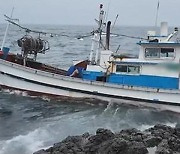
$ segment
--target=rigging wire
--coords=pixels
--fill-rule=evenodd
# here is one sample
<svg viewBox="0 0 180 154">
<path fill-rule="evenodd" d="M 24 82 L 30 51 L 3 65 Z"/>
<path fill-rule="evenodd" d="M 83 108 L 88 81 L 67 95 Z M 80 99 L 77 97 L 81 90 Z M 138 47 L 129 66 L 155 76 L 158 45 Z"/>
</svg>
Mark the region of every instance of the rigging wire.
<svg viewBox="0 0 180 154">
<path fill-rule="evenodd" d="M 109 11 L 111 3 L 111 0 L 109 0 L 108 5 L 106 6 L 108 6 L 106 15 L 105 22 L 109 21 L 108 20 Z"/>
<path fill-rule="evenodd" d="M 51 37 L 56 36 L 60 36 L 71 37 L 65 34 L 61 34 L 46 32 L 34 30 L 24 27 L 17 23 L 13 21 L 12 20 L 11 18 L 5 15 L 4 15 L 6 19 L 6 21 L 7 21 L 12 24 L 24 30 L 25 30 L 26 33 L 36 33 L 40 35 L 48 35 L 48 33 Z"/>
<path fill-rule="evenodd" d="M 25 30 L 26 33 L 36 33 L 40 35 L 50 35 L 51 37 L 56 36 L 62 36 L 70 38 L 71 38 L 73 37 L 65 34 L 61 34 L 46 32 L 34 30 L 30 29 L 26 27 L 22 26 L 19 24 L 11 20 L 13 20 L 13 19 L 5 15 L 4 15 L 6 19 L 6 21 L 7 21 L 12 24 L 20 28 L 21 29 Z M 111 33 L 111 35 L 113 35 L 117 37 L 125 37 L 133 39 L 145 40 L 149 40 L 148 39 L 141 37 L 132 36 L 123 34 Z M 95 33 L 99 33 L 99 30 L 93 30 L 92 32 L 88 33 L 85 35 L 80 36 L 76 36 L 73 38 L 80 39 L 81 39 L 93 36 Z M 101 32 L 104 33 L 105 35 L 105 32 Z M 17 19 L 16 19 L 16 20 L 20 21 Z M 118 16 L 117 14 L 117 16 L 116 19 Z"/>
<path fill-rule="evenodd" d="M 115 20 L 111 29 L 112 30 L 115 26 L 116 23 L 119 16 L 117 13 Z"/>
<path fill-rule="evenodd" d="M 122 34 L 118 34 L 110 33 L 118 36 L 125 37 L 134 39 L 145 40 L 149 40 L 146 38 L 140 37 L 136 36 L 138 37 L 134 36 L 133 36 Z"/>
<path fill-rule="evenodd" d="M 134 39 L 143 40 L 147 40 L 149 39 L 137 36 L 132 36 L 123 34 L 111 33 L 110 34 L 116 37 L 124 37 Z M 83 39 L 84 38 L 93 36 L 96 31 L 93 31 L 89 34 L 77 37 L 77 39 Z M 104 31 L 103 33 L 105 33 Z"/>
</svg>

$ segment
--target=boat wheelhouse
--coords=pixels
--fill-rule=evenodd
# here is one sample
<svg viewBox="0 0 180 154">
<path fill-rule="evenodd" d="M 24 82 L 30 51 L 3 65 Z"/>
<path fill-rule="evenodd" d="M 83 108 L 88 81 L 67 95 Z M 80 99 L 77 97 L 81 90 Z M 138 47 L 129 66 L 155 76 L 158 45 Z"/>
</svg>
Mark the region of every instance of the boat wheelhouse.
<svg viewBox="0 0 180 154">
<path fill-rule="evenodd" d="M 101 59 L 99 59 L 100 63 L 99 67 L 92 65 L 88 65 L 87 69 L 83 73 L 83 78 L 89 80 L 95 80 L 99 81 L 100 78 L 105 79 L 109 83 L 119 84 L 129 86 L 137 86 L 150 88 L 165 89 L 179 89 L 179 80 L 180 50 L 180 43 L 178 39 L 175 39 L 175 41 L 172 41 L 178 33 L 177 27 L 172 34 L 168 35 L 168 33 L 165 34 L 162 32 L 167 31 L 167 27 L 163 26 L 168 24 L 166 23 L 162 23 L 161 30 L 161 36 L 155 36 L 151 34 L 156 32 L 149 32 L 147 40 L 136 43 L 140 46 L 140 50 L 138 58 L 128 56 L 121 54 L 113 53 L 107 50 L 101 52 Z M 162 29 L 166 28 L 166 30 Z"/>
</svg>

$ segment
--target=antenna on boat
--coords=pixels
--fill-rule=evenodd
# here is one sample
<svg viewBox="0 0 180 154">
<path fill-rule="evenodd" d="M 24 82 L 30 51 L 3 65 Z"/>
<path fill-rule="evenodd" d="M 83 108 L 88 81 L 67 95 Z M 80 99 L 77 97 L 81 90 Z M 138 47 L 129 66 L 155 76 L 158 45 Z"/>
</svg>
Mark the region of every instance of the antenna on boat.
<svg viewBox="0 0 180 154">
<path fill-rule="evenodd" d="M 122 45 L 118 45 L 118 46 L 115 52 L 116 54 L 118 52 L 121 46 Z"/>
<path fill-rule="evenodd" d="M 156 28 L 157 26 L 158 17 L 159 13 L 160 1 L 158 0 L 157 10 L 156 13 L 155 26 Z"/>
<path fill-rule="evenodd" d="M 1 49 L 2 51 L 6 40 L 7 35 L 10 23 L 8 23 L 6 27 L 6 28 L 3 40 L 1 47 Z M 10 18 L 12 18 L 14 10 L 14 8 L 13 6 L 11 13 Z"/>
<path fill-rule="evenodd" d="M 108 6 L 106 13 L 106 17 L 105 21 L 107 22 L 109 13 L 110 3 L 111 5 L 111 0 L 109 0 L 107 7 Z"/>
<path fill-rule="evenodd" d="M 119 16 L 117 13 L 115 20 L 111 29 L 112 30 L 115 26 L 116 23 Z"/>
</svg>

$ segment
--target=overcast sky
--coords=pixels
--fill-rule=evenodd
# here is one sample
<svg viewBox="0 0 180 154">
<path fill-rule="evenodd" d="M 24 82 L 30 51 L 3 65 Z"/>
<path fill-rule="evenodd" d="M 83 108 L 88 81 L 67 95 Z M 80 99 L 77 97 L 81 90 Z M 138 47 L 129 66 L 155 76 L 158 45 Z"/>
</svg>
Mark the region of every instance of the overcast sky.
<svg viewBox="0 0 180 154">
<path fill-rule="evenodd" d="M 119 25 L 142 26 L 154 26 L 155 22 L 156 12 L 158 0 L 0 0 L 0 23 L 4 23 L 4 14 L 10 15 L 10 13 L 13 7 L 15 8 L 13 15 L 14 18 L 19 18 L 21 23 L 26 24 L 52 24 L 75 25 L 94 25 L 94 18 L 98 17 L 99 9 L 99 5 L 100 3 L 104 4 L 104 7 L 107 12 L 109 7 L 108 18 L 114 21 L 117 14 L 120 14 L 117 23 Z M 172 26 L 180 26 L 180 0 L 160 0 L 160 4 L 159 13 L 158 24 L 162 21 L 166 21 Z"/>
</svg>

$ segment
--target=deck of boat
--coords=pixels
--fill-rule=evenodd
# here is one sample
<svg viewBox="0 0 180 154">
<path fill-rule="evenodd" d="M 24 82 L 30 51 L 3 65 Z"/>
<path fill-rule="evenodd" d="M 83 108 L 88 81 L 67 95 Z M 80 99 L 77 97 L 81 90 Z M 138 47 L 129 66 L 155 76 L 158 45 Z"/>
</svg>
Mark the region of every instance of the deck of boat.
<svg viewBox="0 0 180 154">
<path fill-rule="evenodd" d="M 57 68 L 49 65 L 34 61 L 33 59 L 28 58 L 26 62 L 26 67 L 29 67 L 35 69 L 44 71 L 56 74 L 62 75 L 66 75 L 67 73 L 67 71 L 62 69 Z M 21 65 L 23 65 L 23 60 L 22 56 L 17 54 L 18 55 L 11 53 L 9 53 L 6 58 L 7 61 Z M 0 51 L 0 58 L 3 59 L 3 53 L 4 52 Z"/>
</svg>

